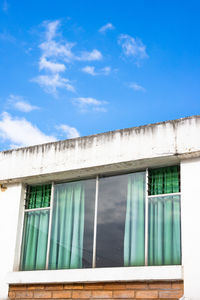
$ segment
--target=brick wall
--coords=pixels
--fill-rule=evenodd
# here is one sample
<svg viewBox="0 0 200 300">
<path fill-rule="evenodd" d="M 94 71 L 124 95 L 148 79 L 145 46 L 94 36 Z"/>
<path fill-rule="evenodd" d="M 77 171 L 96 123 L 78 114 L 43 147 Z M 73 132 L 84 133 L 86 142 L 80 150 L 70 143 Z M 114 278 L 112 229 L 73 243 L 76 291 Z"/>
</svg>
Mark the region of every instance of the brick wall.
<svg viewBox="0 0 200 300">
<path fill-rule="evenodd" d="M 56 284 L 34 285 L 10 285 L 9 290 L 9 295 L 10 299 L 61 299 L 99 299 L 97 300 L 104 299 L 127 299 L 131 300 L 136 299 L 175 299 L 179 299 L 183 294 L 183 282 L 179 281 L 173 282 L 169 282 L 153 281 L 151 282 L 134 282 L 112 283 L 96 283 L 74 284 Z"/>
</svg>

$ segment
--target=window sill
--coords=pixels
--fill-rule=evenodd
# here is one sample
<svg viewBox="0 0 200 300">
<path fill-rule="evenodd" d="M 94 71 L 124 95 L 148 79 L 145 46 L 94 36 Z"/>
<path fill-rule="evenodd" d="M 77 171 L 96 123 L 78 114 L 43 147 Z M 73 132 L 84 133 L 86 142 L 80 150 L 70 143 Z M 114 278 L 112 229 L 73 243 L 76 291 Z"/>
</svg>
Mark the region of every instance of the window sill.
<svg viewBox="0 0 200 300">
<path fill-rule="evenodd" d="M 132 267 L 110 268 L 83 269 L 59 270 L 30 271 L 24 271 L 14 272 L 8 273 L 7 278 L 7 283 L 12 284 L 30 284 L 53 283 L 67 283 L 90 282 L 129 281 L 135 281 L 158 280 L 183 280 L 183 266 L 149 266 L 147 267 Z"/>
</svg>

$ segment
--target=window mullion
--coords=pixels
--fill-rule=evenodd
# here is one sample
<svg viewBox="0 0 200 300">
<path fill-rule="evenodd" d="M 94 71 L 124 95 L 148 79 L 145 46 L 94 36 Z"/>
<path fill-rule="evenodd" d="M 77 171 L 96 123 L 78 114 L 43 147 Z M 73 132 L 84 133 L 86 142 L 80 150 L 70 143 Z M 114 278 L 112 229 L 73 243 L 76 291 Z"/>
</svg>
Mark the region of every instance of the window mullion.
<svg viewBox="0 0 200 300">
<path fill-rule="evenodd" d="M 52 221 L 52 217 L 53 209 L 54 193 L 54 182 L 52 182 L 51 192 L 50 207 L 49 223 L 48 234 L 47 248 L 46 259 L 46 269 L 48 269 L 49 261 L 50 244 L 50 242 L 51 229 Z"/>
<path fill-rule="evenodd" d="M 95 268 L 96 264 L 96 242 L 97 226 L 97 217 L 98 201 L 99 185 L 99 178 L 97 175 L 96 180 L 96 187 L 95 200 L 95 204 L 94 221 L 94 228 L 93 245 L 93 254 L 92 267 Z"/>
<path fill-rule="evenodd" d="M 148 266 L 148 183 L 149 185 L 148 178 L 149 180 L 148 173 L 148 167 L 146 170 L 146 179 L 145 196 L 145 266 Z"/>
</svg>

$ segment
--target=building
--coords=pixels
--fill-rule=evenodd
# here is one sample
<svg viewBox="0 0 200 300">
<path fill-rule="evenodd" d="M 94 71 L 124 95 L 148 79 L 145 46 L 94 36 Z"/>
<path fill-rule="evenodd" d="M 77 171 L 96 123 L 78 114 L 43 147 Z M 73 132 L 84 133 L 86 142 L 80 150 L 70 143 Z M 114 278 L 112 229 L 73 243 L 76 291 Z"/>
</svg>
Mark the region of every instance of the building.
<svg viewBox="0 0 200 300">
<path fill-rule="evenodd" d="M 73 139 L 2 152 L 0 156 L 0 299 L 8 299 L 8 290 L 10 299 L 63 299 L 67 298 L 80 299 L 127 299 L 200 299 L 200 216 L 200 115 L 186 118 Z"/>
</svg>

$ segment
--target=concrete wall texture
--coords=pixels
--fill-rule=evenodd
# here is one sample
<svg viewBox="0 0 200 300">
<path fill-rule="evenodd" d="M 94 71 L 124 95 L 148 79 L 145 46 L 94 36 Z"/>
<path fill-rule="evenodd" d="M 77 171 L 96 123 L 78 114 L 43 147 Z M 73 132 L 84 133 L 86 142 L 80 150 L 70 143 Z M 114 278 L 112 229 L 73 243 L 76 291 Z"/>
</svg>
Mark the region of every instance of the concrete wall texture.
<svg viewBox="0 0 200 300">
<path fill-rule="evenodd" d="M 199 196 L 200 164 L 200 115 L 187 118 L 121 130 L 85 137 L 8 151 L 0 152 L 0 183 L 7 187 L 6 191 L 0 190 L 0 299 L 8 299 L 8 285 L 10 281 L 10 291 L 9 295 L 10 299 L 42 298 L 50 299 L 63 298 L 85 298 L 90 299 L 99 298 L 160 299 L 178 299 L 183 296 L 188 300 L 200 300 L 200 262 L 199 258 L 200 248 L 200 220 L 199 216 L 200 206 Z M 46 182 L 90 177 L 99 174 L 115 173 L 125 171 L 143 170 L 148 167 L 165 166 L 179 163 L 181 167 L 181 204 L 182 226 L 182 278 L 176 278 L 172 281 L 166 279 L 162 281 L 143 281 L 137 282 L 133 275 L 134 281 L 117 283 L 113 282 L 109 284 L 105 282 L 93 284 L 83 282 L 76 285 L 67 286 L 64 281 L 59 283 L 55 286 L 52 282 L 38 285 L 37 283 L 28 283 L 20 276 L 20 272 L 15 272 L 18 268 L 20 253 L 20 247 L 19 238 L 22 232 L 24 197 L 24 184 L 32 184 Z M 16 283 L 9 279 L 13 273 L 17 273 L 18 279 Z M 184 280 L 184 293 L 183 291 L 182 280 Z M 68 270 L 64 270 L 66 277 Z"/>
</svg>

